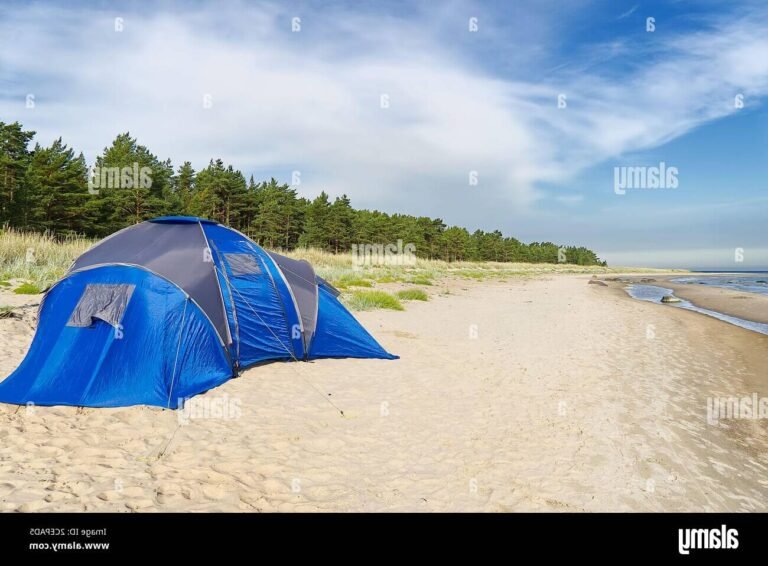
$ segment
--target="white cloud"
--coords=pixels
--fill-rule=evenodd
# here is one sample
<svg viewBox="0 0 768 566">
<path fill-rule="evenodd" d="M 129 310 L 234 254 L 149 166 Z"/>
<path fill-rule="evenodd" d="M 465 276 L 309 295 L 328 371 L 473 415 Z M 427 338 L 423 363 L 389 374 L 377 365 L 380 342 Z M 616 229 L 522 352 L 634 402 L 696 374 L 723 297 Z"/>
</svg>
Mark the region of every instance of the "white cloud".
<svg viewBox="0 0 768 566">
<path fill-rule="evenodd" d="M 563 204 L 571 206 L 581 203 L 584 199 L 584 194 L 570 194 L 568 195 L 559 195 L 554 198 L 558 201 Z"/>
<path fill-rule="evenodd" d="M 638 8 L 640 4 L 636 4 L 629 9 L 621 14 L 616 18 L 619 20 L 624 19 L 628 17 L 634 13 Z"/>
<path fill-rule="evenodd" d="M 542 183 L 562 183 L 583 169 L 620 154 L 658 146 L 710 120 L 732 113 L 734 96 L 742 92 L 750 101 L 768 93 L 768 40 L 765 13 L 718 24 L 696 34 L 646 38 L 648 57 L 615 76 L 593 71 L 556 70 L 545 82 L 532 82 L 512 69 L 496 76 L 451 49 L 452 36 L 431 28 L 428 16 L 416 13 L 410 19 L 302 11 L 302 32 L 289 33 L 293 13 L 278 4 L 223 6 L 213 5 L 171 13 L 125 14 L 125 32 L 114 32 L 114 14 L 99 11 L 84 13 L 32 6 L 18 9 L 0 22 L 0 35 L 8 39 L 0 51 L 0 77 L 7 93 L 0 103 L 4 119 L 19 119 L 46 143 L 60 135 L 91 159 L 120 132 L 129 130 L 161 158 L 171 157 L 176 165 L 189 158 L 199 168 L 218 156 L 247 172 L 302 170 L 303 191 L 311 195 L 324 188 L 335 194 L 346 192 L 363 204 L 431 200 L 445 206 L 445 192 L 467 190 L 469 171 L 478 171 L 481 189 L 494 198 L 504 197 L 518 210 L 543 197 Z M 23 109 L 23 96 L 33 91 L 38 104 L 34 110 Z M 557 109 L 557 95 L 567 94 L 568 107 Z M 558 201 L 573 205 L 578 197 L 560 195 Z M 211 95 L 212 108 L 203 108 L 203 95 Z M 388 95 L 389 108 L 380 108 L 381 95 Z M 626 51 L 617 43 L 615 53 Z"/>
</svg>

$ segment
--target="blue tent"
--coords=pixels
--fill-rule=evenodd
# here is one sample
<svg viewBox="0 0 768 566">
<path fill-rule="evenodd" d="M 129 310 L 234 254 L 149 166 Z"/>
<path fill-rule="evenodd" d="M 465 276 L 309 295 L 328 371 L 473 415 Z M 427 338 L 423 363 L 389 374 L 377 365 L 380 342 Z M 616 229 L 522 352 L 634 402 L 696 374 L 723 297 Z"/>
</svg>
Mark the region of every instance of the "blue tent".
<svg viewBox="0 0 768 566">
<path fill-rule="evenodd" d="M 177 408 L 184 399 L 207 390 L 237 375 L 242 368 L 267 360 L 304 360 L 347 357 L 393 359 L 338 301 L 338 291 L 315 274 L 310 264 L 265 251 L 241 233 L 214 222 L 192 217 L 162 217 L 126 228 L 101 241 L 78 258 L 65 276 L 47 291 L 40 306 L 38 329 L 26 357 L 14 373 L 0 383 L 0 403 L 110 407 L 140 404 Z"/>
</svg>

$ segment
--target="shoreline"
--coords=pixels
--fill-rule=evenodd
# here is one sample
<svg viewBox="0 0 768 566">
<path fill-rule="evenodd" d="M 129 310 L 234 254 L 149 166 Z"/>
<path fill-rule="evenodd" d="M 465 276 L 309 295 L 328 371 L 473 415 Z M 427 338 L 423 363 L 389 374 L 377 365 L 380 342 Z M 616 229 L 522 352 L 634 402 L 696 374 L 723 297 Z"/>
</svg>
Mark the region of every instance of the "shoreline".
<svg viewBox="0 0 768 566">
<path fill-rule="evenodd" d="M 718 312 L 725 315 L 756 323 L 768 324 L 768 295 L 719 287 L 672 282 L 673 279 L 687 276 L 704 277 L 710 276 L 715 277 L 724 275 L 720 273 L 714 273 L 683 275 L 679 273 L 671 274 L 666 273 L 653 275 L 628 275 L 624 277 L 615 277 L 601 279 L 607 283 L 618 288 L 631 299 L 624 289 L 628 285 L 633 283 L 657 286 L 671 289 L 678 298 L 689 301 L 698 307 Z M 640 279 L 652 279 L 653 281 L 640 281 Z M 617 278 L 619 281 L 610 281 Z"/>
<path fill-rule="evenodd" d="M 673 290 L 675 295 L 691 302 L 700 307 L 719 312 L 731 316 L 758 323 L 768 323 L 768 295 L 749 292 L 720 287 L 679 283 L 670 281 L 676 277 L 663 277 L 664 285 Z"/>
</svg>

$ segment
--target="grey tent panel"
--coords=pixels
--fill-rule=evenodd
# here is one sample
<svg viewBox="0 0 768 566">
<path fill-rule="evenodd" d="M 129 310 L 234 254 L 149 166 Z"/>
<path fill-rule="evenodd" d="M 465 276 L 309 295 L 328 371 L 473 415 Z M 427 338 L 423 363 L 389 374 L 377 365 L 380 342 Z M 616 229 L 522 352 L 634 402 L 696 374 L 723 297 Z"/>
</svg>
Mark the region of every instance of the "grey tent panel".
<svg viewBox="0 0 768 566">
<path fill-rule="evenodd" d="M 316 277 L 319 286 L 321 286 L 331 293 L 335 297 L 340 296 L 341 292 L 323 278 L 319 276 Z"/>
<path fill-rule="evenodd" d="M 81 327 L 88 327 L 92 325 L 95 319 L 100 319 L 115 327 L 119 326 L 126 308 L 136 285 L 128 284 L 88 284 L 79 300 L 68 321 L 66 326 Z"/>
<path fill-rule="evenodd" d="M 259 264 L 254 256 L 249 254 L 235 253 L 223 253 L 224 256 L 232 274 L 234 277 L 252 275 L 257 275 L 261 273 L 261 269 Z"/>
<path fill-rule="evenodd" d="M 211 320 L 223 342 L 229 342 L 229 333 L 226 316 L 214 265 L 205 235 L 197 222 L 172 224 L 166 223 L 144 222 L 114 234 L 81 255 L 72 267 L 71 271 L 104 263 L 123 263 L 143 266 L 176 284 L 194 299 Z"/>
<path fill-rule="evenodd" d="M 314 270 L 306 260 L 295 260 L 273 252 L 267 252 L 277 264 L 284 276 L 295 298 L 304 329 L 304 340 L 305 350 L 308 351 L 311 339 L 315 332 L 317 322 L 318 300 L 317 282 Z"/>
</svg>

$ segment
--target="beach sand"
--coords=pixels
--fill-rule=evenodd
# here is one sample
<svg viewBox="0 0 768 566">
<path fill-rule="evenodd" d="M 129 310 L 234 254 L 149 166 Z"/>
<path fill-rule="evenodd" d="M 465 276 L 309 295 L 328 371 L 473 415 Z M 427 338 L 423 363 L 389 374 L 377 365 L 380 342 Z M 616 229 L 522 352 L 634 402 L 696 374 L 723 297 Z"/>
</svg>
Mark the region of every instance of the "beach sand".
<svg viewBox="0 0 768 566">
<path fill-rule="evenodd" d="M 255 368 L 198 398 L 237 408 L 226 417 L 180 420 L 178 412 L 146 407 L 95 409 L 0 406 L 0 511 L 768 511 L 768 421 L 746 419 L 707 423 L 707 397 L 768 394 L 768 337 L 681 309 L 632 300 L 618 286 L 588 285 L 589 275 L 478 282 L 451 280 L 429 288 L 430 302 L 408 302 L 404 312 L 375 311 L 356 314 L 384 347 L 402 357 L 398 360 L 321 360 L 311 363 L 274 363 Z M 0 375 L 8 375 L 21 360 L 34 332 L 30 320 L 2 319 L 0 323 Z"/>
</svg>

